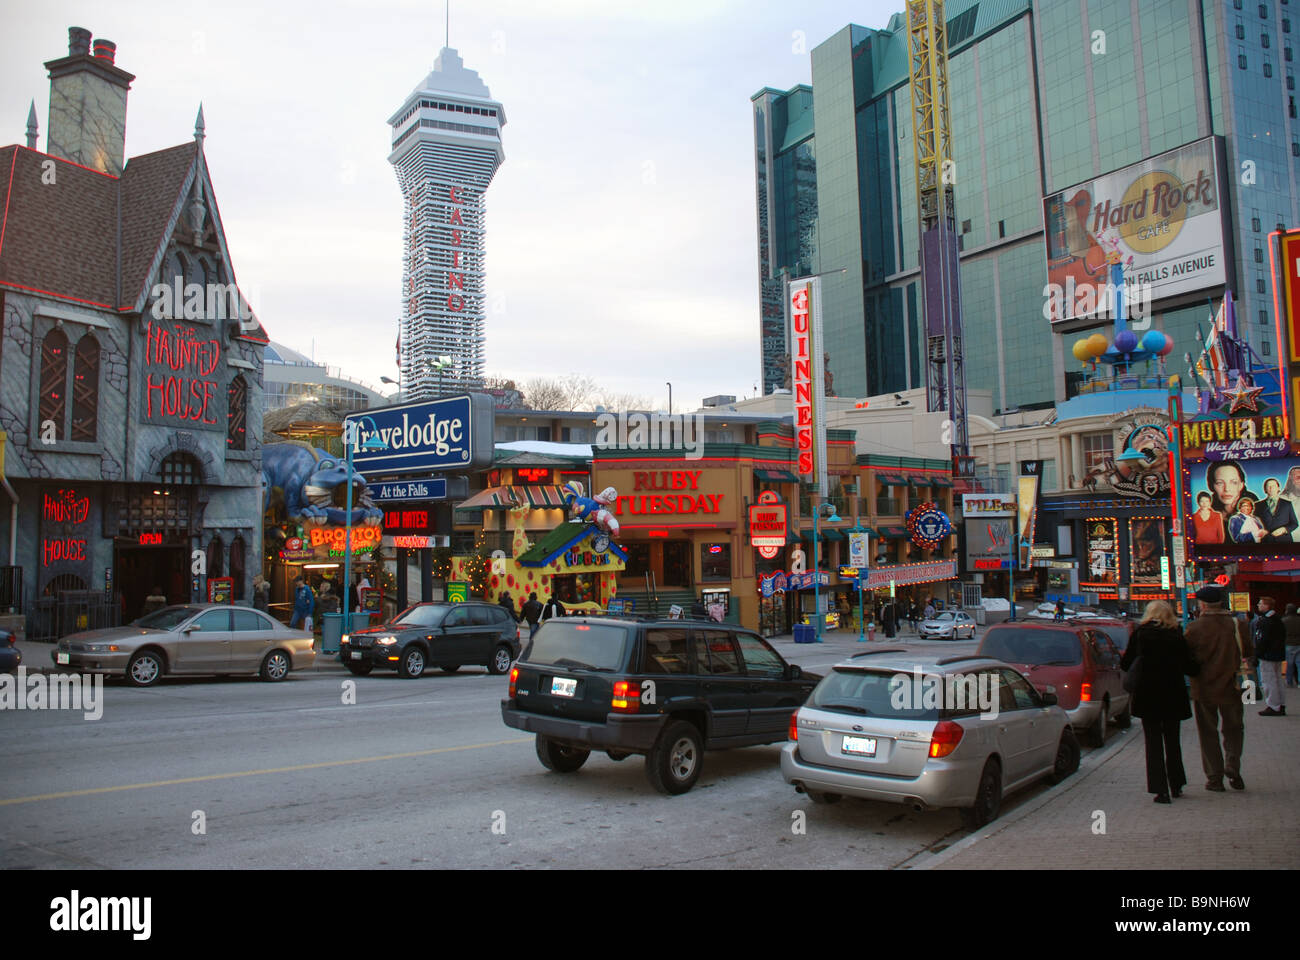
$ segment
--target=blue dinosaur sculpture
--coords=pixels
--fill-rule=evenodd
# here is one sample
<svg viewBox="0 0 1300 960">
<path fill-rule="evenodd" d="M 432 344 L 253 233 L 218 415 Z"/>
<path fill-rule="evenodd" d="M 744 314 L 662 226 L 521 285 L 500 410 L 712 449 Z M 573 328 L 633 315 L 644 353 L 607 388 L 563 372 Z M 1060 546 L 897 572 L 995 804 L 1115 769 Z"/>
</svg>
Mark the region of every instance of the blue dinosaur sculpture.
<svg viewBox="0 0 1300 960">
<path fill-rule="evenodd" d="M 283 494 L 287 518 L 292 520 L 324 522 L 334 525 L 345 525 L 349 521 L 345 506 L 347 474 L 347 462 L 324 451 L 293 443 L 278 443 L 262 447 L 263 462 L 264 512 L 269 505 L 271 494 L 277 487 Z M 384 513 L 369 498 L 364 476 L 353 470 L 353 506 L 351 525 L 375 525 L 381 522 Z"/>
</svg>

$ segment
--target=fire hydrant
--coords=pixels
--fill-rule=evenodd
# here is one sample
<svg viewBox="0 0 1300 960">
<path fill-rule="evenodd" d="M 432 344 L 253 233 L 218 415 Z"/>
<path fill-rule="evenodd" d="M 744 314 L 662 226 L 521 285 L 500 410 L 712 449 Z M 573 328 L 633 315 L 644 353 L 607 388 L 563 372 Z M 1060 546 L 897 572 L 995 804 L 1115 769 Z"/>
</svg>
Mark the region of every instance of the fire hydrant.
<svg viewBox="0 0 1300 960">
<path fill-rule="evenodd" d="M 875 639 L 876 626 L 874 621 L 868 624 L 867 628 L 868 640 L 874 643 Z"/>
</svg>

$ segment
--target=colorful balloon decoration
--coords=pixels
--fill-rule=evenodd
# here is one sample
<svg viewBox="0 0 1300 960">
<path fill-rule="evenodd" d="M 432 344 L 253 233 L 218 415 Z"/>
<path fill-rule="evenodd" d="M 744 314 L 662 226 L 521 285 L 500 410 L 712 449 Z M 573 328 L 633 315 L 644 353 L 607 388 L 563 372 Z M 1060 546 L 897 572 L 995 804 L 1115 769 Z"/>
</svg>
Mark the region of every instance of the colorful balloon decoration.
<svg viewBox="0 0 1300 960">
<path fill-rule="evenodd" d="M 1093 357 L 1090 342 L 1086 337 L 1075 342 L 1072 348 L 1073 357 L 1081 362 L 1086 363 Z"/>
<path fill-rule="evenodd" d="M 1091 349 L 1091 354 L 1094 358 L 1102 356 L 1109 348 L 1109 344 L 1105 335 L 1099 333 L 1093 335 L 1088 339 Z"/>
<path fill-rule="evenodd" d="M 1130 354 L 1134 352 L 1138 345 L 1138 339 L 1137 334 L 1130 330 L 1123 330 L 1116 335 L 1114 345 L 1116 352 L 1123 354 Z"/>
<path fill-rule="evenodd" d="M 1143 337 L 1141 341 L 1141 349 L 1153 354 L 1159 354 L 1164 347 L 1166 342 L 1169 338 L 1163 333 L 1157 330 L 1149 330 Z"/>
</svg>

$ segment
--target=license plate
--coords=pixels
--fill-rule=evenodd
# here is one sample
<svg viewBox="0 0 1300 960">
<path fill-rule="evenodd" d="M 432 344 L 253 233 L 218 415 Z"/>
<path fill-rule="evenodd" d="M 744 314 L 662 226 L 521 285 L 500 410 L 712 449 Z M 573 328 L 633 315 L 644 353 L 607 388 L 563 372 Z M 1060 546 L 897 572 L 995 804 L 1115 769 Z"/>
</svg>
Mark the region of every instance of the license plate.
<svg viewBox="0 0 1300 960">
<path fill-rule="evenodd" d="M 576 679 L 562 678 L 553 678 L 551 694 L 555 696 L 573 697 L 576 692 Z"/>
<path fill-rule="evenodd" d="M 842 753 L 861 756 L 874 757 L 876 753 L 877 743 L 876 738 L 865 738 L 844 736 L 842 746 Z"/>
<path fill-rule="evenodd" d="M 360 651 L 353 651 L 349 654 L 352 660 L 359 660 L 363 659 L 363 653 Z"/>
<path fill-rule="evenodd" d="M 67 653 L 56 653 L 56 662 L 60 665 L 68 665 L 70 662 L 70 655 Z"/>
</svg>

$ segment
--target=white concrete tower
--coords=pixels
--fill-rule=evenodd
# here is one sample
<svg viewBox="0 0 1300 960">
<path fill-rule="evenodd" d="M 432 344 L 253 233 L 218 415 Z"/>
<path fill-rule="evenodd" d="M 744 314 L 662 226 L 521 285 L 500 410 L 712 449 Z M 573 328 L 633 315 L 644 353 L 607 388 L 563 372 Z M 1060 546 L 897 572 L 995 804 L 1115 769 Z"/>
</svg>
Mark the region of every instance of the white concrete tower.
<svg viewBox="0 0 1300 960">
<path fill-rule="evenodd" d="M 474 70 L 466 69 L 455 49 L 443 47 L 430 73 L 388 121 L 392 128 L 392 151 L 388 159 L 394 165 L 404 200 L 405 243 L 400 341 L 402 385 L 410 399 L 420 399 L 482 386 L 485 360 L 485 193 L 504 156 L 500 131 L 506 122 L 503 109 Z"/>
</svg>

